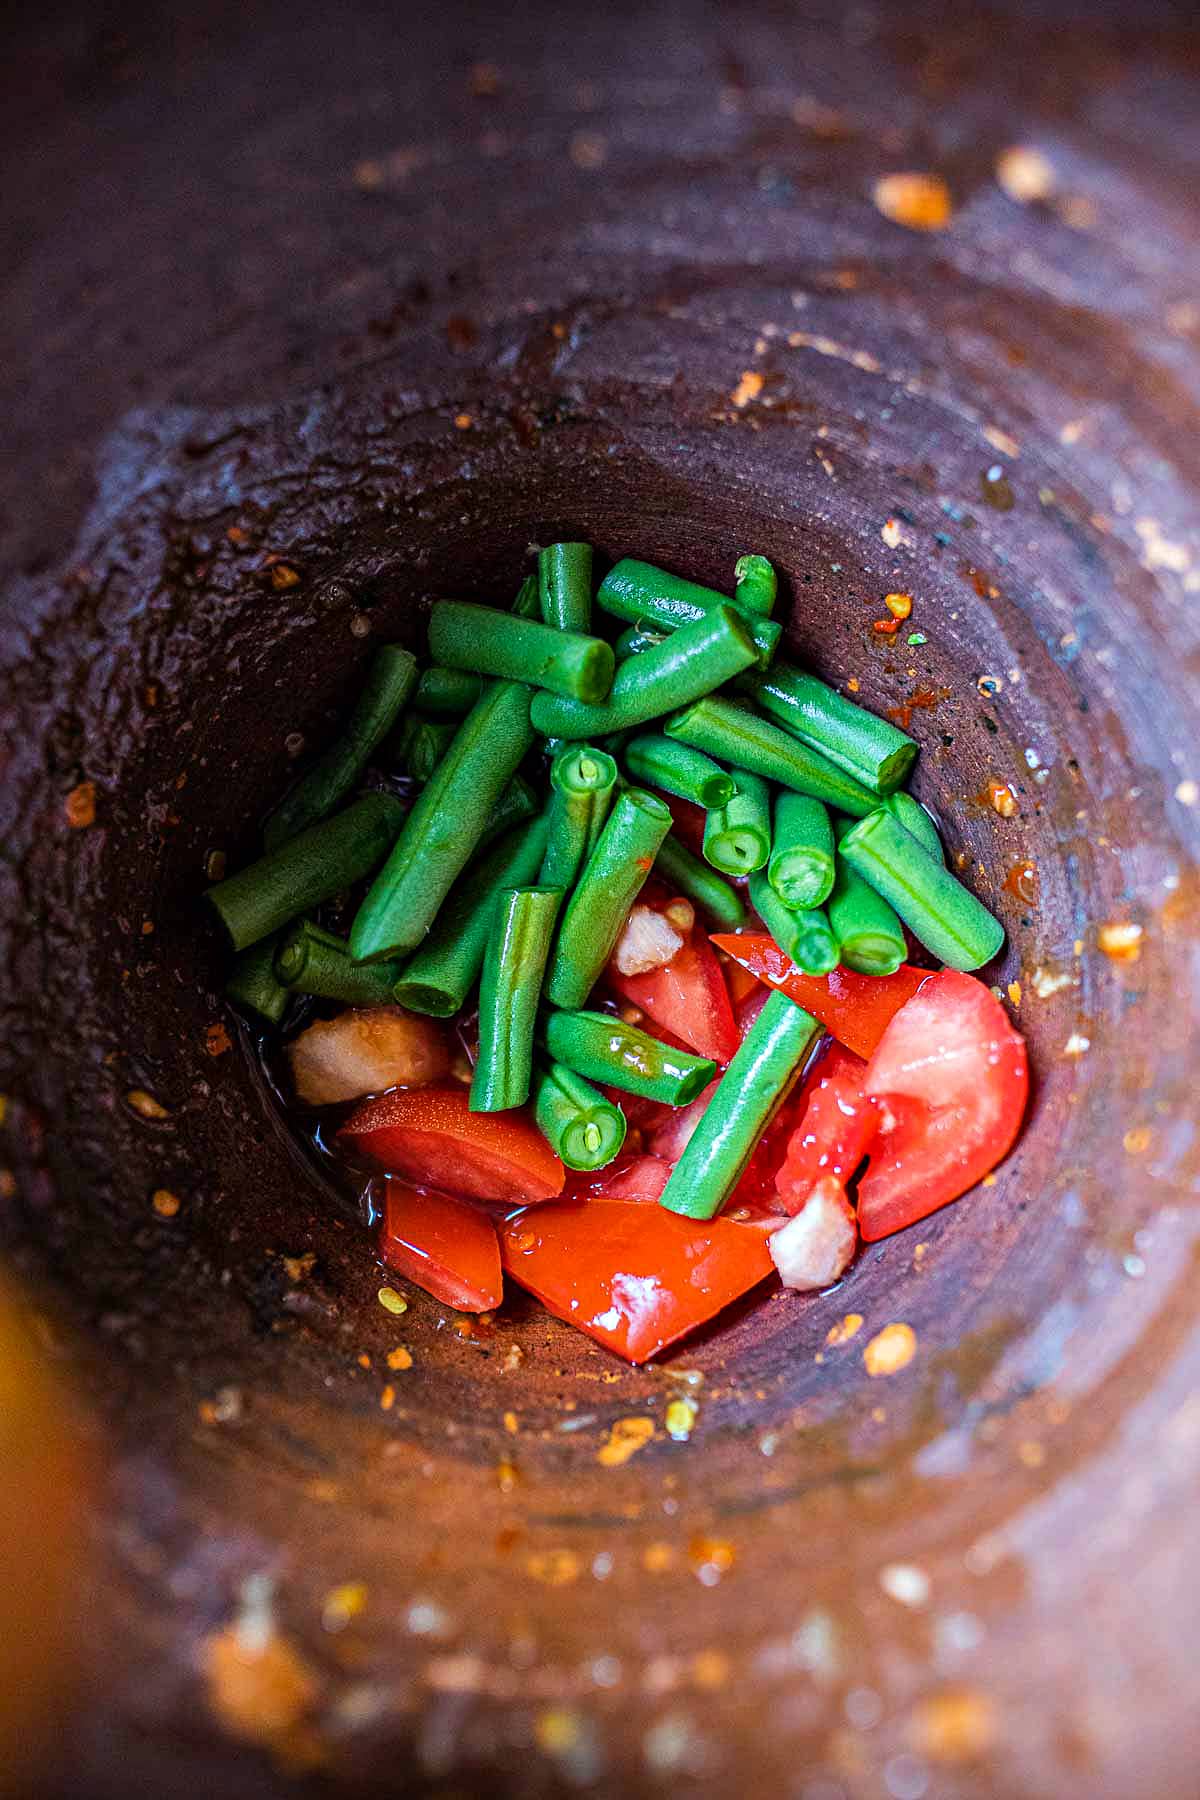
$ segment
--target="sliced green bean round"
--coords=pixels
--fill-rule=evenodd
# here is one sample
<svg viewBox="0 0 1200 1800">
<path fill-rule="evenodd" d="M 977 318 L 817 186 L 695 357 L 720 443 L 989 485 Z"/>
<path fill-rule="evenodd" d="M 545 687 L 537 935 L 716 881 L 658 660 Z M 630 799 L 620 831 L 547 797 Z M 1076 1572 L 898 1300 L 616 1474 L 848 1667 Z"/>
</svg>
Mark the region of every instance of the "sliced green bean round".
<svg viewBox="0 0 1200 1800">
<path fill-rule="evenodd" d="M 670 717 L 662 727 L 668 736 L 699 749 L 720 760 L 826 802 L 853 816 L 863 816 L 879 804 L 876 796 L 833 763 L 750 708 L 711 694 Z"/>
<path fill-rule="evenodd" d="M 547 1141 L 566 1166 L 579 1171 L 594 1171 L 610 1163 L 622 1147 L 628 1126 L 623 1111 L 590 1083 L 561 1063 L 551 1062 L 534 1079 L 534 1106 L 536 1123 Z"/>
<path fill-rule="evenodd" d="M 286 989 L 354 1006 L 370 1006 L 388 1003 L 393 999 L 393 987 L 401 969 L 399 963 L 356 964 L 350 957 L 347 942 L 307 919 L 290 927 L 279 939 L 274 962 L 275 975 Z"/>
<path fill-rule="evenodd" d="M 430 654 L 442 665 L 521 682 L 589 704 L 604 702 L 612 686 L 615 664 L 613 649 L 604 639 L 556 629 L 541 622 L 473 603 L 445 600 L 434 603 L 429 620 Z"/>
<path fill-rule="evenodd" d="M 726 805 L 732 798 L 735 788 L 734 779 L 715 762 L 702 753 L 659 734 L 644 734 L 633 737 L 624 748 L 624 761 L 631 777 L 708 809 Z"/>
<path fill-rule="evenodd" d="M 626 789 L 618 797 L 566 907 L 546 984 L 547 997 L 556 1007 L 581 1008 L 612 953 L 632 905 L 651 870 L 660 847 L 671 826 L 671 815 L 664 801 L 640 789 Z"/>
<path fill-rule="evenodd" d="M 910 794 L 899 790 L 888 796 L 882 804 L 928 853 L 942 863 L 946 862 L 945 851 L 937 827 L 927 810 Z"/>
<path fill-rule="evenodd" d="M 273 935 L 244 951 L 235 959 L 225 990 L 227 996 L 242 1007 L 255 1013 L 272 1025 L 278 1025 L 282 1019 L 290 998 L 290 992 L 277 978 L 274 971 L 274 958 L 278 938 Z"/>
<path fill-rule="evenodd" d="M 242 950 L 369 875 L 386 855 L 405 819 L 404 805 L 392 795 L 370 791 L 339 812 L 290 838 L 253 864 L 209 889 L 204 897 L 217 914 L 235 949 Z"/>
<path fill-rule="evenodd" d="M 546 1045 L 552 1058 L 590 1080 L 673 1106 L 685 1106 L 703 1090 L 717 1070 L 714 1062 L 668 1046 L 611 1014 L 588 1011 L 552 1011 L 547 1015 L 544 1029 Z"/>
<path fill-rule="evenodd" d="M 449 749 L 415 803 L 389 857 L 357 913 L 350 936 L 351 954 L 359 961 L 385 960 L 421 943 L 455 879 L 470 858 L 488 826 L 498 798 L 534 739 L 529 720 L 529 688 L 519 683 L 493 682 L 461 725 Z"/>
<path fill-rule="evenodd" d="M 707 1220 L 717 1215 L 744 1171 L 763 1134 L 789 1092 L 821 1027 L 815 1019 L 776 989 L 770 995 L 711 1098 L 659 1199 L 663 1207 L 687 1217 Z"/>
<path fill-rule="evenodd" d="M 895 725 L 854 704 L 819 679 L 784 662 L 777 662 L 767 671 L 750 675 L 741 685 L 773 719 L 878 795 L 890 793 L 905 780 L 919 751 L 916 742 Z"/>
<path fill-rule="evenodd" d="M 411 652 L 399 645 L 385 645 L 377 651 L 370 664 L 364 684 L 343 731 L 269 817 L 264 828 L 265 847 L 271 851 L 332 812 L 357 785 L 371 757 L 393 727 L 417 683 L 417 663 Z"/>
<path fill-rule="evenodd" d="M 617 788 L 618 770 L 612 756 L 591 746 L 570 744 L 555 758 L 550 770 L 551 794 L 548 811 L 549 835 L 540 878 L 543 885 L 567 889 L 573 886 L 594 849 L 609 813 Z"/>
<path fill-rule="evenodd" d="M 772 612 L 777 598 L 777 578 L 775 570 L 767 558 L 758 554 L 744 554 L 735 565 L 735 603 L 743 612 L 768 617 Z"/>
<path fill-rule="evenodd" d="M 861 877 L 841 851 L 841 845 L 848 833 L 848 822 L 840 820 L 837 834 L 839 841 L 834 884 L 827 907 L 829 921 L 838 943 L 839 960 L 846 968 L 871 976 L 892 975 L 906 959 L 907 948 L 900 920 L 885 898 Z"/>
<path fill-rule="evenodd" d="M 545 623 L 559 630 L 586 634 L 590 632 L 592 599 L 592 545 L 580 542 L 562 542 L 540 550 L 538 568 L 540 612 Z"/>
<path fill-rule="evenodd" d="M 727 875 L 745 876 L 767 863 L 771 848 L 770 795 L 767 783 L 757 776 L 738 769 L 734 795 L 726 805 L 706 813 L 702 851 L 706 861 Z"/>
<path fill-rule="evenodd" d="M 597 604 L 609 613 L 632 623 L 658 627 L 670 632 L 695 623 L 701 616 L 725 605 L 744 610 L 736 592 L 732 598 L 635 559 L 623 559 L 605 576 L 597 595 Z M 746 616 L 760 666 L 766 667 L 774 654 L 781 634 L 781 625 L 753 611 Z"/>
<path fill-rule="evenodd" d="M 522 1105 L 528 1097 L 531 1083 L 534 1033 L 543 975 L 563 890 L 540 886 L 519 888 L 500 893 L 484 955 L 479 994 L 479 1049 L 470 1090 L 470 1111 L 495 1112 Z"/>
<path fill-rule="evenodd" d="M 833 826 L 824 804 L 808 795 L 780 791 L 775 800 L 772 848 L 768 871 L 770 882 L 782 900 L 791 908 L 810 908 L 822 906 L 832 889 L 835 869 Z"/>
<path fill-rule="evenodd" d="M 662 842 L 655 861 L 655 871 L 673 890 L 693 901 L 708 917 L 710 921 L 727 931 L 737 930 L 745 923 L 746 909 L 739 892 L 706 863 L 696 857 L 671 833 Z"/>
<path fill-rule="evenodd" d="M 545 735 L 594 739 L 644 723 L 711 691 L 753 662 L 755 653 L 745 619 L 731 607 L 723 604 L 670 634 L 661 644 L 629 658 L 618 667 L 608 702 L 596 706 L 539 691 L 531 709 L 535 729 Z"/>
<path fill-rule="evenodd" d="M 410 1010 L 445 1018 L 461 1011 L 480 972 L 500 891 L 536 882 L 547 842 L 547 820 L 543 815 L 512 830 L 472 863 L 455 883 L 428 936 L 405 965 L 393 988 L 393 998 Z"/>
<path fill-rule="evenodd" d="M 920 942 L 943 964 L 961 971 L 975 970 L 995 958 L 1004 943 L 1004 929 L 985 906 L 938 861 L 889 812 L 881 808 L 846 832 L 839 842 L 839 858 L 893 907 Z"/>
<path fill-rule="evenodd" d="M 819 976 L 830 973 L 839 965 L 839 944 L 824 910 L 791 908 L 782 900 L 763 870 L 750 876 L 749 891 L 751 903 L 781 950 L 805 973 Z"/>
<path fill-rule="evenodd" d="M 480 697 L 483 689 L 483 677 L 468 671 L 433 666 L 422 671 L 413 700 L 414 709 L 427 716 L 441 718 L 462 718 L 468 713 Z"/>
</svg>

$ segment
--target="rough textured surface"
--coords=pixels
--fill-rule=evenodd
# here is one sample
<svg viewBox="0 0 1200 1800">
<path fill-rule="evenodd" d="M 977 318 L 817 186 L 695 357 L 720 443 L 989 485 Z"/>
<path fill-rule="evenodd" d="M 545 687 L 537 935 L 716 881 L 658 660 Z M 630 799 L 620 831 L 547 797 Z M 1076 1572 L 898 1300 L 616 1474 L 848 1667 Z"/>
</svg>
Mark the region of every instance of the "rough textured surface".
<svg viewBox="0 0 1200 1800">
<path fill-rule="evenodd" d="M 113 1445 L 74 1690 L 46 1794 L 275 1795 L 316 1765 L 329 1792 L 710 1793 L 738 1780 L 796 1796 L 1176 1795 L 1194 1780 L 1195 1484 L 1200 1473 L 1194 1144 L 1200 411 L 1200 70 L 1182 9 L 977 10 L 950 24 L 940 8 L 737 9 L 437 9 L 412 29 L 394 10 L 203 5 L 151 14 L 69 6 L 6 59 L 3 458 L 2 958 L 5 1241 L 83 1334 L 64 1367 Z M 385 1313 L 367 1250 L 284 1134 L 243 1041 L 224 1047 L 220 953 L 194 908 L 210 851 L 239 855 L 287 772 L 289 732 L 318 744 L 375 640 L 414 635 L 430 593 L 503 593 L 550 534 L 589 538 L 723 585 L 742 550 L 768 553 L 785 573 L 792 648 L 876 709 L 907 708 L 924 749 L 917 786 L 1004 915 L 1038 1082 L 1028 1134 L 994 1186 L 867 1256 L 840 1292 L 752 1307 L 657 1371 L 629 1372 L 519 1300 L 473 1339 L 430 1304 Z M 906 169 L 942 178 L 953 206 L 944 229 L 920 234 L 882 216 L 874 183 Z M 269 1697 L 238 1689 L 228 1621 L 265 1601 L 259 1575 L 274 1579 Z M 651 1417 L 656 1434 L 623 1465 L 596 1459 L 615 1421 Z M 1139 960 L 1115 962 L 1099 946 L 1112 919 L 1143 926 Z M 682 1392 L 701 1402 L 689 1443 L 667 1436 L 666 1407 Z M 871 631 L 892 591 L 915 601 L 899 635 Z M 988 804 L 989 782 L 1012 788 L 1013 817 Z M 1024 861 L 1037 864 L 1037 904 L 1018 893 Z"/>
</svg>

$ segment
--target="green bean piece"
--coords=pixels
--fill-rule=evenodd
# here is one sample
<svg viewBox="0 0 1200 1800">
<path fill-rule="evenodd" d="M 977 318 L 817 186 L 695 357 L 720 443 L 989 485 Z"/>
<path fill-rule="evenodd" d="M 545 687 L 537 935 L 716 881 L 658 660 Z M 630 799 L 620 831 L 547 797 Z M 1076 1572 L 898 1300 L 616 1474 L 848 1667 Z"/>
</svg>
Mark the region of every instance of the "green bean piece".
<svg viewBox="0 0 1200 1800">
<path fill-rule="evenodd" d="M 832 823 L 824 804 L 810 796 L 786 791 L 776 795 L 772 847 L 768 870 L 770 882 L 782 900 L 791 908 L 815 908 L 824 904 L 832 889 L 835 870 L 835 849 Z"/>
<path fill-rule="evenodd" d="M 596 704 L 606 699 L 612 686 L 615 664 L 612 646 L 603 639 L 556 629 L 537 620 L 523 619 L 497 609 L 466 602 L 440 600 L 432 606 L 429 623 L 430 654 L 443 665 L 528 684 L 583 703 Z"/>
<path fill-rule="evenodd" d="M 556 757 L 550 768 L 551 795 L 548 810 L 549 836 L 540 876 L 541 884 L 566 890 L 572 888 L 596 845 L 611 808 L 617 785 L 618 768 L 610 754 L 592 747 L 570 744 Z"/>
<path fill-rule="evenodd" d="M 663 642 L 667 633 L 638 623 L 627 627 L 614 642 L 614 650 L 618 663 L 649 648 L 656 647 Z"/>
<path fill-rule="evenodd" d="M 897 790 L 883 801 L 883 805 L 929 854 L 944 865 L 946 861 L 945 850 L 936 825 L 928 811 L 913 796 L 901 790 Z"/>
<path fill-rule="evenodd" d="M 394 984 L 400 972 L 400 963 L 357 964 L 351 959 L 346 941 L 307 919 L 292 926 L 279 939 L 274 965 L 276 977 L 288 990 L 356 1006 L 373 1006 L 392 1002 Z"/>
<path fill-rule="evenodd" d="M 539 582 L 536 573 L 524 579 L 512 603 L 510 610 L 513 615 L 518 618 L 536 621 L 540 619 Z"/>
<path fill-rule="evenodd" d="M 666 1045 L 636 1027 L 624 1024 L 616 1015 L 590 1011 L 551 1011 L 545 1019 L 544 1034 L 549 1055 L 586 1079 L 672 1106 L 685 1106 L 701 1092 L 717 1071 L 714 1061 Z"/>
<path fill-rule="evenodd" d="M 746 910 L 740 894 L 713 869 L 686 849 L 672 833 L 665 838 L 656 856 L 655 871 L 674 891 L 693 901 L 713 923 L 726 931 L 735 931 L 745 923 Z"/>
<path fill-rule="evenodd" d="M 755 672 L 739 685 L 770 715 L 804 743 L 819 752 L 876 794 L 889 794 L 905 780 L 918 753 L 918 743 L 893 724 L 854 704 L 823 682 L 783 661 L 764 673 Z"/>
<path fill-rule="evenodd" d="M 838 943 L 840 964 L 865 975 L 884 976 L 893 974 L 906 959 L 907 949 L 900 918 L 879 892 L 858 874 L 842 852 L 841 846 L 849 831 L 849 821 L 840 820 L 837 827 L 838 847 L 834 884 L 827 907 L 829 921 Z"/>
<path fill-rule="evenodd" d="M 362 689 L 342 732 L 267 819 L 264 829 L 264 845 L 269 852 L 331 813 L 358 783 L 371 757 L 393 727 L 417 682 L 417 663 L 411 652 L 399 645 L 385 645 L 377 651 L 370 664 Z"/>
<path fill-rule="evenodd" d="M 622 1147 L 628 1126 L 623 1111 L 591 1084 L 561 1063 L 551 1061 L 534 1079 L 534 1107 L 536 1123 L 553 1150 L 568 1168 L 588 1172 L 597 1170 L 613 1160 Z"/>
<path fill-rule="evenodd" d="M 726 875 L 745 876 L 767 863 L 771 847 L 770 794 L 767 783 L 758 776 L 737 770 L 734 796 L 725 806 L 708 812 L 704 824 L 703 854 L 706 861 Z"/>
<path fill-rule="evenodd" d="M 1002 947 L 1005 933 L 997 918 L 882 807 L 848 831 L 839 843 L 839 858 L 893 907 L 918 939 L 943 965 L 962 971 L 975 970 L 993 959 Z"/>
<path fill-rule="evenodd" d="M 592 548 L 590 544 L 579 542 L 562 542 L 544 548 L 539 552 L 538 570 L 540 614 L 545 623 L 559 630 L 587 634 L 591 626 L 592 590 Z"/>
<path fill-rule="evenodd" d="M 427 782 L 456 735 L 457 725 L 453 719 L 429 719 L 410 712 L 405 718 L 396 736 L 395 747 L 397 763 L 406 773 L 419 782 Z"/>
<path fill-rule="evenodd" d="M 760 870 L 750 876 L 749 889 L 751 903 L 780 949 L 805 973 L 818 976 L 830 973 L 839 965 L 839 945 L 824 909 L 792 908 L 781 898 L 764 871 Z"/>
<path fill-rule="evenodd" d="M 226 995 L 242 1007 L 253 1012 L 272 1025 L 279 1025 L 291 997 L 288 990 L 277 978 L 274 971 L 274 960 L 277 937 L 272 935 L 242 952 L 235 960 L 225 988 Z"/>
<path fill-rule="evenodd" d="M 878 805 L 877 797 L 833 763 L 751 709 L 723 697 L 710 695 L 668 718 L 663 728 L 667 735 L 735 766 L 735 771 L 746 770 L 823 801 L 853 815 L 861 817 Z"/>
<path fill-rule="evenodd" d="M 204 897 L 217 914 L 235 950 L 243 950 L 370 874 L 386 855 L 405 819 L 404 805 L 392 795 L 373 791 L 361 796 L 343 810 L 292 837 L 248 867 L 209 889 Z"/>
<path fill-rule="evenodd" d="M 670 633 L 695 622 L 702 616 L 727 605 L 744 612 L 744 598 L 726 596 L 635 559 L 623 559 L 605 577 L 596 595 L 599 607 L 633 624 L 658 627 Z M 765 669 L 776 651 L 782 626 L 754 611 L 746 617 L 755 646 L 757 662 Z"/>
<path fill-rule="evenodd" d="M 543 814 L 513 830 L 472 863 L 455 884 L 426 939 L 406 963 L 392 990 L 396 1001 L 412 1011 L 448 1018 L 462 1009 L 481 969 L 500 891 L 537 882 L 547 840 L 547 820 Z"/>
<path fill-rule="evenodd" d="M 358 911 L 350 935 L 351 953 L 357 961 L 386 960 L 421 943 L 453 882 L 471 856 L 489 824 L 498 799 L 534 739 L 529 720 L 529 689 L 521 683 L 493 682 L 461 725 L 450 747 L 416 801 L 388 859 Z"/>
<path fill-rule="evenodd" d="M 735 782 L 730 775 L 702 753 L 659 734 L 645 734 L 634 737 L 624 748 L 624 761 L 631 777 L 708 809 L 727 805 L 735 792 Z"/>
<path fill-rule="evenodd" d="M 546 985 L 547 998 L 557 1007 L 576 1008 L 583 1005 L 614 949 L 632 905 L 650 873 L 660 847 L 671 826 L 671 814 L 665 803 L 652 794 L 635 788 L 620 793 L 566 906 Z"/>
<path fill-rule="evenodd" d="M 744 554 L 735 565 L 735 603 L 743 612 L 768 617 L 773 611 L 777 596 L 777 578 L 775 570 L 767 558 L 757 554 Z"/>
<path fill-rule="evenodd" d="M 522 1105 L 529 1096 L 532 1073 L 534 1035 L 543 976 L 562 894 L 562 889 L 540 886 L 511 889 L 499 895 L 484 955 L 479 994 L 479 1049 L 470 1090 L 470 1111 L 496 1112 Z"/>
<path fill-rule="evenodd" d="M 468 713 L 480 697 L 483 689 L 483 678 L 468 671 L 431 666 L 422 672 L 413 699 L 414 708 L 427 716 L 441 718 L 462 718 Z"/>
<path fill-rule="evenodd" d="M 480 851 L 516 825 L 533 818 L 541 809 L 541 801 L 527 780 L 521 774 L 514 774 L 502 792 L 477 843 L 476 850 Z"/>
<path fill-rule="evenodd" d="M 755 660 L 747 621 L 730 606 L 721 606 L 669 635 L 662 644 L 627 659 L 617 670 L 608 701 L 603 705 L 591 705 L 543 692 L 536 693 L 531 713 L 536 730 L 545 735 L 595 739 L 644 723 L 710 692 Z"/>
<path fill-rule="evenodd" d="M 712 1096 L 660 1197 L 660 1204 L 671 1211 L 694 1219 L 710 1219 L 717 1215 L 744 1172 L 760 1140 L 793 1086 L 814 1040 L 822 1029 L 814 1018 L 777 990 L 771 993 Z"/>
</svg>

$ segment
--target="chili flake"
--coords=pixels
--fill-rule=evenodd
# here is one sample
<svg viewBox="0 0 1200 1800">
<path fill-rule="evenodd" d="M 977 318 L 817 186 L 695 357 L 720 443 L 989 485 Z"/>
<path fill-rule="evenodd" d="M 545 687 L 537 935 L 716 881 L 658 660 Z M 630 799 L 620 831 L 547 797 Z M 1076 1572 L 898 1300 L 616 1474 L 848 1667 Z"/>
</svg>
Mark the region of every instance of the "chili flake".
<svg viewBox="0 0 1200 1800">
<path fill-rule="evenodd" d="M 179 1212 L 182 1204 L 178 1196 L 168 1189 L 160 1188 L 154 1191 L 151 1202 L 154 1211 L 161 1217 L 167 1219 L 175 1217 Z"/>
<path fill-rule="evenodd" d="M 398 1346 L 387 1354 L 386 1362 L 389 1369 L 395 1371 L 403 1371 L 413 1368 L 413 1358 L 411 1353 L 406 1347 Z"/>
<path fill-rule="evenodd" d="M 228 1032 L 223 1023 L 217 1022 L 206 1028 L 206 1050 L 211 1057 L 216 1058 L 228 1052 L 232 1047 Z"/>
<path fill-rule="evenodd" d="M 897 620 L 905 620 L 910 616 L 914 600 L 910 594 L 902 592 L 888 593 L 885 597 L 885 604 L 888 609 Z"/>
<path fill-rule="evenodd" d="M 829 1330 L 825 1340 L 827 1346 L 837 1346 L 852 1340 L 862 1328 L 864 1321 L 862 1314 L 851 1312 Z"/>
<path fill-rule="evenodd" d="M 880 177 L 874 185 L 873 196 L 876 207 L 889 220 L 914 231 L 929 232 L 943 230 L 951 221 L 953 205 L 949 188 L 940 177 L 923 172 L 903 171 Z"/>
<path fill-rule="evenodd" d="M 89 827 L 95 822 L 96 806 L 96 790 L 95 783 L 91 781 L 84 781 L 71 790 L 64 801 L 64 812 L 67 824 L 74 830 Z"/>
<path fill-rule="evenodd" d="M 654 1422 L 652 1418 L 643 1416 L 632 1416 L 615 1421 L 610 1430 L 606 1441 L 597 1454 L 597 1460 L 603 1467 L 614 1467 L 621 1466 L 646 1445 L 654 1437 Z"/>
<path fill-rule="evenodd" d="M 889 1376 L 900 1371 L 910 1363 L 916 1353 L 918 1337 L 908 1323 L 899 1322 L 887 1325 L 869 1341 L 863 1352 L 864 1363 L 868 1374 L 873 1377 Z"/>
</svg>

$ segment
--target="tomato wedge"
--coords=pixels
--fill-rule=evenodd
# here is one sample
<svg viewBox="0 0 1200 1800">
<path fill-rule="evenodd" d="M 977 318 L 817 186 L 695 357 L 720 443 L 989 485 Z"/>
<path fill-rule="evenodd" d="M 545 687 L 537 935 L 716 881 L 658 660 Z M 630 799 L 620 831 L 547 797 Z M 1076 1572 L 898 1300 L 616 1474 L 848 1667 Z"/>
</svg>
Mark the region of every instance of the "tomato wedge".
<svg viewBox="0 0 1200 1800">
<path fill-rule="evenodd" d="M 525 1112 L 471 1113 L 465 1087 L 448 1085 L 395 1091 L 364 1103 L 338 1133 L 339 1139 L 393 1172 L 419 1184 L 464 1197 L 520 1206 L 552 1199 L 562 1191 L 566 1169 Z"/>
<path fill-rule="evenodd" d="M 930 972 L 904 964 L 892 976 L 872 978 L 840 967 L 827 976 L 809 976 L 798 969 L 767 934 L 722 934 L 713 936 L 712 942 L 762 981 L 781 990 L 820 1020 L 845 1046 L 864 1058 L 870 1058 L 892 1018 L 930 976 Z"/>
<path fill-rule="evenodd" d="M 777 1189 L 789 1214 L 801 1211 L 817 1182 L 831 1176 L 844 1187 L 855 1173 L 879 1127 L 879 1112 L 862 1091 L 867 1062 L 834 1041 L 813 1067 L 801 1096 L 798 1125 L 790 1139 L 784 1161 L 776 1177 Z"/>
<path fill-rule="evenodd" d="M 982 982 L 958 971 L 944 970 L 928 979 L 889 1024 L 864 1074 L 863 1091 L 880 1108 L 881 1124 L 858 1193 L 859 1227 L 864 1241 L 875 1241 L 928 1216 L 972 1187 L 1008 1153 L 1019 1131 L 1028 1095 L 1027 1049 L 1000 1004 Z"/>
<path fill-rule="evenodd" d="M 463 1200 L 436 1193 L 420 1193 L 391 1178 L 386 1183 L 385 1219 L 380 1238 L 380 1252 L 383 1262 L 439 1300 L 464 1312 L 490 1311 L 501 1303 L 503 1278 L 495 1224 L 485 1212 Z"/>
<path fill-rule="evenodd" d="M 539 1298 L 547 1309 L 632 1363 L 642 1363 L 705 1322 L 770 1274 L 773 1266 L 764 1235 L 718 1218 L 707 1222 L 688 1220 L 660 1208 L 594 1198 L 583 1202 L 564 1202 L 515 1215 L 500 1226 L 501 1257 L 505 1271 Z"/>
<path fill-rule="evenodd" d="M 649 972 L 625 975 L 610 961 L 606 978 L 609 986 L 623 999 L 641 1009 L 656 1024 L 679 1039 L 690 1050 L 724 1064 L 734 1056 L 741 1041 L 721 967 L 703 928 L 696 924 L 671 962 Z M 641 904 L 648 904 L 643 890 Z"/>
</svg>

